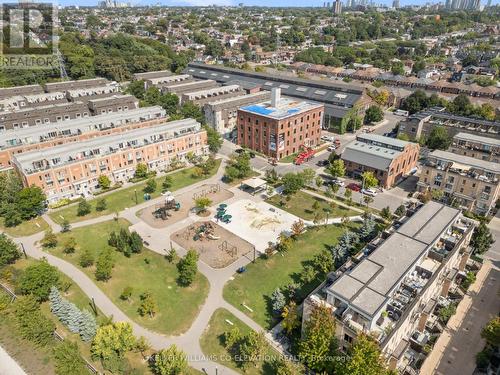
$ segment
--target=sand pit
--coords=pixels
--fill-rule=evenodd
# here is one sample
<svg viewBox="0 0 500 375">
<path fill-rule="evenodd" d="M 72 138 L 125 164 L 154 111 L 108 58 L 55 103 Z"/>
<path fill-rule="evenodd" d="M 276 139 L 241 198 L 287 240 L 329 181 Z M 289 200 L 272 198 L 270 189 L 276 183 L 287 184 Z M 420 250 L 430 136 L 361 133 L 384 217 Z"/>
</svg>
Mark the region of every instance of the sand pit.
<svg viewBox="0 0 500 375">
<path fill-rule="evenodd" d="M 231 198 L 234 194 L 228 190 L 215 187 L 218 185 L 205 184 L 197 188 L 181 194 L 174 194 L 175 200 L 181 204 L 179 211 L 169 210 L 170 216 L 165 220 L 159 218 L 155 218 L 153 212 L 161 207 L 162 203 L 152 204 L 139 212 L 138 217 L 150 226 L 154 228 L 164 228 L 188 217 L 190 211 L 194 206 L 194 197 L 204 196 L 204 195 L 211 199 L 214 205 Z"/>
<path fill-rule="evenodd" d="M 253 246 L 249 243 L 217 224 L 211 221 L 197 222 L 186 227 L 179 231 L 172 234 L 171 239 L 181 246 L 186 249 L 195 249 L 200 255 L 201 260 L 213 268 L 223 268 L 231 264 L 242 256 L 246 255 L 249 259 L 253 260 Z M 208 225 L 214 230 L 210 230 L 210 235 L 211 239 L 205 236 L 200 236 L 203 238 L 196 240 L 194 239 L 199 232 L 200 226 Z"/>
</svg>

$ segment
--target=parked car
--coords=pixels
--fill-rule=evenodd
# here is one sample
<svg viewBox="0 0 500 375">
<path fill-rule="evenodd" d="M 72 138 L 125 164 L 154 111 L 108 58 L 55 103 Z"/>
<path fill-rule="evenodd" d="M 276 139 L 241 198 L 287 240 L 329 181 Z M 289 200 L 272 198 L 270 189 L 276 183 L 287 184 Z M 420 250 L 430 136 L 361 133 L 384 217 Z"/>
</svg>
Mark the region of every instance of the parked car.
<svg viewBox="0 0 500 375">
<path fill-rule="evenodd" d="M 332 145 L 328 147 L 327 150 L 327 151 L 332 152 L 337 148 L 335 145 Z"/>
<path fill-rule="evenodd" d="M 319 160 L 316 164 L 317 166 L 322 167 L 329 165 L 329 163 L 328 159 L 323 159 L 325 160 Z"/>
<path fill-rule="evenodd" d="M 340 178 L 337 178 L 333 180 L 332 183 L 333 184 L 337 185 L 342 187 L 345 186 L 345 182 L 344 180 Z"/>
<path fill-rule="evenodd" d="M 347 188 L 356 192 L 360 192 L 361 190 L 361 186 L 355 183 L 351 183 L 347 185 Z"/>
<path fill-rule="evenodd" d="M 235 153 L 240 154 L 245 152 L 245 150 L 241 148 L 238 149 L 237 150 L 236 148 Z"/>
<path fill-rule="evenodd" d="M 249 154 L 250 158 L 255 158 L 256 154 L 254 152 L 250 151 Z"/>
<path fill-rule="evenodd" d="M 361 193 L 362 192 L 364 194 L 374 197 L 377 195 L 377 191 L 375 189 L 369 188 L 367 189 L 362 189 Z"/>
</svg>

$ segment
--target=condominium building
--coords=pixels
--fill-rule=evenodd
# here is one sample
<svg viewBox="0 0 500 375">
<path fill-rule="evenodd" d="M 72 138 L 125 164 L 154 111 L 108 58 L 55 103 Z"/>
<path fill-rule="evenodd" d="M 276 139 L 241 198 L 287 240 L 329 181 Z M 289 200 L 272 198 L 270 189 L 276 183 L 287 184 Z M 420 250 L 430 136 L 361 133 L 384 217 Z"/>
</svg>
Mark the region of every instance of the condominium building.
<svg viewBox="0 0 500 375">
<path fill-rule="evenodd" d="M 106 85 L 79 89 L 71 90 L 66 91 L 67 100 L 72 101 L 77 101 L 88 102 L 89 100 L 111 96 L 120 93 L 120 86 L 116 83 L 111 83 Z"/>
<path fill-rule="evenodd" d="M 429 339 L 428 329 L 436 323 L 437 318 L 433 313 L 438 304 L 448 302 L 447 297 L 457 292 L 459 281 L 463 276 L 463 271 L 469 257 L 468 245 L 477 222 L 463 216 L 460 210 L 434 202 L 409 210 L 409 215 L 403 218 L 370 243 L 362 252 L 358 262 L 346 265 L 334 274 L 330 275 L 332 281 L 325 283 L 305 300 L 303 319 L 307 322 L 312 307 L 317 304 L 324 304 L 330 308 L 337 321 L 336 333 L 340 346 L 346 350 L 360 332 L 369 334 L 377 340 L 390 368 L 402 374 L 416 374 L 414 367 L 422 355 L 413 349 Z"/>
<path fill-rule="evenodd" d="M 15 96 L 34 95 L 38 94 L 42 94 L 44 91 L 43 87 L 39 85 L 26 85 L 24 86 L 18 86 L 14 87 L 0 88 L 0 100 L 3 99 Z"/>
<path fill-rule="evenodd" d="M 465 133 L 462 132 L 455 135 L 451 145 L 448 150 L 453 153 L 489 161 L 496 163 L 500 163 L 500 139 L 494 138 L 484 137 L 477 135 Z"/>
<path fill-rule="evenodd" d="M 162 85 L 161 89 L 162 93 L 173 93 L 180 97 L 185 93 L 198 91 L 203 89 L 207 89 L 214 88 L 218 86 L 217 82 L 213 80 L 200 80 L 198 81 L 186 80 L 180 83 L 176 82 Z"/>
<path fill-rule="evenodd" d="M 156 87 L 160 89 L 165 86 L 173 85 L 183 83 L 193 82 L 194 80 L 191 75 L 182 74 L 180 75 L 175 75 L 163 76 L 145 79 L 145 88 L 146 90 L 151 87 Z"/>
<path fill-rule="evenodd" d="M 417 143 L 408 142 L 392 138 L 370 133 L 357 135 L 356 140 L 348 144 L 341 156 L 345 166 L 347 174 L 354 177 L 360 177 L 364 171 L 371 171 L 379 181 L 380 186 L 386 188 L 390 188 L 400 181 L 403 177 L 415 171 L 419 155 L 420 147 Z"/>
<path fill-rule="evenodd" d="M 163 70 L 161 71 L 154 71 L 141 73 L 137 73 L 133 74 L 133 79 L 136 80 L 145 80 L 157 78 L 167 77 L 172 75 L 172 72 L 168 70 Z"/>
<path fill-rule="evenodd" d="M 398 131 L 398 135 L 406 135 L 412 140 L 417 140 L 428 137 L 433 128 L 437 126 L 443 126 L 448 132 L 451 137 L 458 133 L 462 132 L 479 135 L 485 137 L 491 137 L 496 138 L 500 137 L 500 122 L 484 120 L 475 118 L 455 115 L 447 112 L 441 107 L 435 107 L 412 115 L 399 123 Z"/>
<path fill-rule="evenodd" d="M 271 93 L 268 91 L 257 91 L 259 92 L 223 99 L 219 99 L 205 104 L 203 108 L 207 124 L 216 130 L 220 134 L 227 135 L 236 129 L 238 115 L 237 117 L 238 107 L 260 103 L 271 99 Z"/>
<path fill-rule="evenodd" d="M 88 107 L 85 103 L 79 101 L 75 102 L 66 102 L 35 107 L 28 107 L 17 110 L 7 110 L 0 113 L 0 132 L 10 129 L 15 129 L 24 127 L 35 126 L 60 121 L 90 116 L 90 111 Z"/>
<path fill-rule="evenodd" d="M 132 95 L 124 95 L 118 94 L 115 95 L 93 99 L 88 100 L 88 106 L 93 116 L 94 115 L 115 112 L 125 111 L 133 109 L 139 108 L 139 100 Z"/>
<path fill-rule="evenodd" d="M 0 170 L 8 169 L 12 168 L 12 155 L 52 147 L 67 143 L 75 142 L 79 142 L 90 138 L 117 133 L 133 129 L 150 126 L 166 121 L 166 113 L 164 109 L 158 106 L 135 109 L 124 112 L 118 112 L 46 124 L 39 126 L 7 130 L 0 133 Z"/>
<path fill-rule="evenodd" d="M 205 104 L 215 100 L 222 99 L 231 98 L 241 96 L 246 93 L 237 85 L 231 85 L 229 86 L 224 86 L 206 89 L 201 90 L 197 91 L 184 93 L 181 98 L 181 103 L 190 102 L 197 105 L 201 107 Z"/>
<path fill-rule="evenodd" d="M 186 119 L 153 126 L 131 130 L 119 134 L 115 134 L 88 139 L 84 141 L 65 144 L 37 151 L 33 151 L 14 155 L 12 160 L 14 167 L 20 174 L 26 186 L 36 185 L 44 190 L 50 203 L 65 198 L 75 198 L 81 196 L 87 196 L 99 188 L 97 180 L 100 175 L 107 175 L 113 183 L 126 182 L 133 176 L 138 163 L 145 163 L 150 170 L 159 171 L 166 170 L 173 158 L 184 160 L 188 152 L 199 156 L 208 153 L 208 149 L 206 133 L 198 122 L 192 119 Z"/>
<path fill-rule="evenodd" d="M 18 95 L 6 98 L 0 100 L 0 111 L 17 110 L 26 108 L 30 108 L 55 104 L 68 103 L 64 93 L 60 92 L 54 92 L 52 93 L 45 93 L 26 95 Z"/>
<path fill-rule="evenodd" d="M 104 78 L 94 78 L 92 79 L 77 80 L 71 81 L 67 81 L 48 83 L 44 85 L 45 92 L 62 92 L 66 93 L 69 90 L 74 90 L 94 87 L 107 85 L 110 82 Z"/>
<path fill-rule="evenodd" d="M 435 150 L 429 154 L 422 168 L 417 188 L 421 192 L 437 189 L 443 191 L 444 195 L 443 199 L 447 200 L 448 202 L 462 206 L 479 214 L 488 214 L 495 205 L 499 197 L 500 191 L 499 178 L 500 180 L 500 164 L 496 162 L 492 162 L 441 150 Z"/>
<path fill-rule="evenodd" d="M 271 101 L 240 107 L 237 114 L 237 120 L 238 144 L 264 154 L 273 158 L 280 159 L 300 151 L 304 147 L 313 147 L 319 145 L 324 111 L 324 104 L 281 97 L 280 89 L 273 89 Z"/>
</svg>

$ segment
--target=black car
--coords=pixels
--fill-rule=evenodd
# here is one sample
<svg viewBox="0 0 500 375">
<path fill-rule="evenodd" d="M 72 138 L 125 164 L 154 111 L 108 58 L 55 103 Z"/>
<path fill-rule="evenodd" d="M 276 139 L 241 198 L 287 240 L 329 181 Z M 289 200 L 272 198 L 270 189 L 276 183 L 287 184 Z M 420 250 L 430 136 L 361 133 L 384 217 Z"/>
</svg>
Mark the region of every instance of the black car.
<svg viewBox="0 0 500 375">
<path fill-rule="evenodd" d="M 315 164 L 320 167 L 328 166 L 329 164 L 329 163 L 328 159 L 322 159 L 324 160 L 320 160 Z"/>
</svg>

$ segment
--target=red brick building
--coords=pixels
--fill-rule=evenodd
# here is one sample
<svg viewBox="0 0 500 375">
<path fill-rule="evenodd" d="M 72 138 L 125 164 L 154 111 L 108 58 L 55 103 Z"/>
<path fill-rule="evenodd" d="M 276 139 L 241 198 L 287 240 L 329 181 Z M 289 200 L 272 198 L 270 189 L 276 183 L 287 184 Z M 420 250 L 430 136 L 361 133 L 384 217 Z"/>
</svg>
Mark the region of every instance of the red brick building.
<svg viewBox="0 0 500 375">
<path fill-rule="evenodd" d="M 299 151 L 303 146 L 314 147 L 318 145 L 320 141 L 324 110 L 324 105 L 320 103 L 310 102 L 289 98 L 280 98 L 280 89 L 273 89 L 271 101 L 245 106 L 238 109 L 238 120 L 237 124 L 239 145 L 256 151 L 277 159 L 283 158 Z"/>
</svg>

